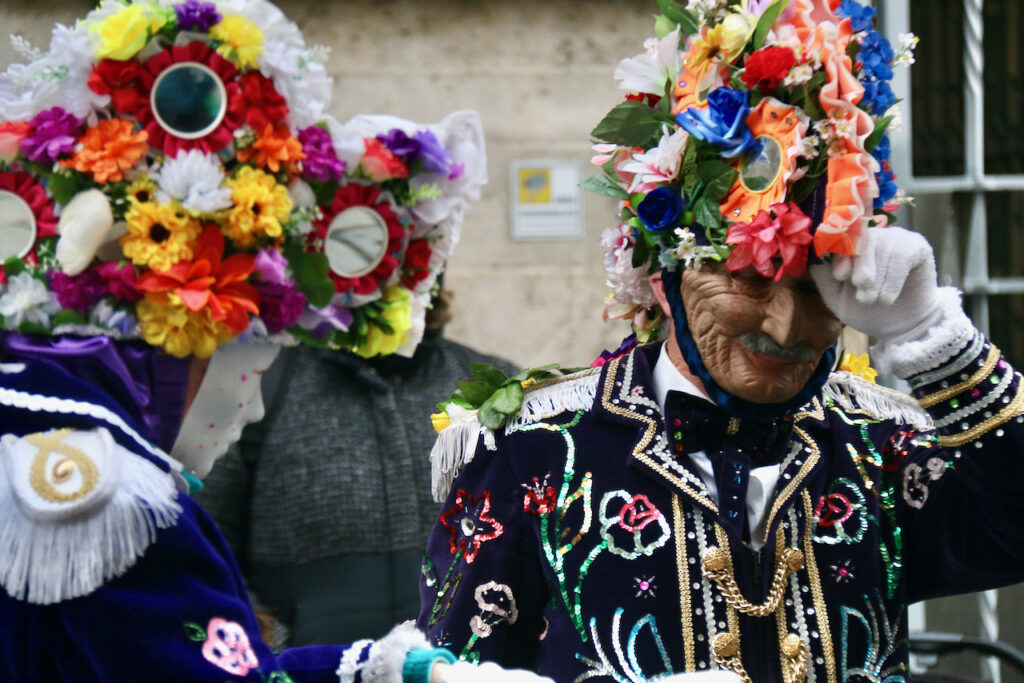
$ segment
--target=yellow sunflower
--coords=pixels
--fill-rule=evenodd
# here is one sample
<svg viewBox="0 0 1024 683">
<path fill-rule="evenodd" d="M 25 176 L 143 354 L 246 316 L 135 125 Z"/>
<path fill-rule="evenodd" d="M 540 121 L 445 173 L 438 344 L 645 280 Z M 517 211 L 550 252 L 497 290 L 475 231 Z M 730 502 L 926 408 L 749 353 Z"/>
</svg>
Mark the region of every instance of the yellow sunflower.
<svg viewBox="0 0 1024 683">
<path fill-rule="evenodd" d="M 157 185 L 147 176 L 142 176 L 130 184 L 126 191 L 126 198 L 133 204 L 154 202 Z"/>
<path fill-rule="evenodd" d="M 140 334 L 145 341 L 151 345 L 160 347 L 173 356 L 182 358 L 194 355 L 199 358 L 209 358 L 219 345 L 235 337 L 235 333 L 224 325 L 213 320 L 209 307 L 196 312 L 191 312 L 174 292 L 147 293 L 136 305 Z"/>
<path fill-rule="evenodd" d="M 137 265 L 160 271 L 168 270 L 174 263 L 193 258 L 193 246 L 202 231 L 200 223 L 183 212 L 170 205 L 152 202 L 140 203 L 131 202 L 131 206 L 125 216 L 127 232 L 119 239 L 124 255 Z"/>
<path fill-rule="evenodd" d="M 228 213 L 223 229 L 226 236 L 233 240 L 238 247 L 249 247 L 256 237 L 265 236 L 274 239 L 282 235 L 282 226 L 289 218 L 293 206 L 285 186 L 278 184 L 273 176 L 250 167 L 243 167 L 236 176 L 227 182 L 232 191 L 233 206 Z"/>
</svg>

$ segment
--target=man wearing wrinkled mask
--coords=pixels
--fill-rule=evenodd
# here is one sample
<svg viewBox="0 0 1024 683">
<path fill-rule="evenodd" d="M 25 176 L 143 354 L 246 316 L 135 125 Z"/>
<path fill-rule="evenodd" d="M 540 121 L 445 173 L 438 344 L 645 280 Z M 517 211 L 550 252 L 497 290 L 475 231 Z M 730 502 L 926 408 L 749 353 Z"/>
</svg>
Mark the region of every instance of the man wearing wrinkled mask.
<svg viewBox="0 0 1024 683">
<path fill-rule="evenodd" d="M 594 130 L 605 178 L 589 185 L 622 199 L 621 225 L 605 233 L 610 317 L 629 316 L 645 344 L 629 343 L 595 369 L 527 386 L 522 393 L 503 385 L 484 402 L 481 375 L 454 395 L 434 453 L 435 491 L 447 496 L 424 563 L 419 626 L 460 656 L 536 668 L 556 680 L 651 680 L 668 673 L 726 670 L 746 681 L 908 680 L 906 605 L 917 600 L 1004 586 L 1024 579 L 1024 462 L 1024 392 L 1019 375 L 962 312 L 959 291 L 938 286 L 932 250 L 922 236 L 886 224 L 895 202 L 884 137 L 885 81 L 865 53 L 878 44 L 869 6 L 813 0 L 751 2 L 706 14 L 664 2 L 658 38 L 616 72 L 631 97 Z M 879 387 L 863 357 L 848 358 L 836 371 L 836 342 L 843 323 L 872 336 L 874 363 L 909 382 L 914 397 Z M 685 18 L 699 29 L 685 36 Z M 814 97 L 822 107 L 801 107 Z"/>
</svg>

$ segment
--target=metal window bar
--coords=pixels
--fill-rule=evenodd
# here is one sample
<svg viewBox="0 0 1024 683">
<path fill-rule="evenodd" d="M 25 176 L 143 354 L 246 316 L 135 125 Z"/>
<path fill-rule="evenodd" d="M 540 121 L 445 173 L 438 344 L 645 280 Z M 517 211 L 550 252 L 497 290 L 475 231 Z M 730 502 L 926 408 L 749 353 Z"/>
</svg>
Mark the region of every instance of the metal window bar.
<svg viewBox="0 0 1024 683">
<path fill-rule="evenodd" d="M 965 136 L 965 171 L 963 175 L 940 177 L 915 178 L 912 171 L 910 78 L 906 70 L 899 70 L 891 83 L 895 93 L 902 101 L 904 128 L 891 136 L 892 168 L 908 194 L 918 197 L 942 193 L 960 192 L 970 194 L 972 201 L 962 287 L 965 293 L 972 296 L 969 313 L 977 327 L 987 334 L 989 330 L 989 296 L 1024 293 L 1024 278 L 990 278 L 988 269 L 986 193 L 1007 190 L 1024 191 L 1024 175 L 989 175 L 985 173 L 984 124 L 985 107 L 983 73 L 983 33 L 982 0 L 964 0 Z M 882 31 L 894 43 L 898 34 L 910 31 L 910 0 L 880 0 Z M 982 637 L 994 641 L 999 637 L 998 596 L 996 591 L 988 591 L 978 595 Z M 983 662 L 982 674 L 996 683 L 1000 683 L 999 660 L 987 657 Z M 911 630 L 924 628 L 924 606 L 910 612 Z"/>
</svg>

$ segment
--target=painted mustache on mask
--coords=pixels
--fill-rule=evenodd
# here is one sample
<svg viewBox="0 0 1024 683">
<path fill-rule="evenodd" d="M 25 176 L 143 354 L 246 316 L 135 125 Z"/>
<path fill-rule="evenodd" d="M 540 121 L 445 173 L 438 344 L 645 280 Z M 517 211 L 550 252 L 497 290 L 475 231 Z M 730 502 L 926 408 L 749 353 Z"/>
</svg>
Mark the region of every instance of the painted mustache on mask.
<svg viewBox="0 0 1024 683">
<path fill-rule="evenodd" d="M 742 337 L 742 345 L 751 351 L 779 356 L 788 360 L 802 363 L 814 361 L 817 356 L 814 350 L 806 346 L 783 347 L 768 335 L 764 333 L 754 333 Z"/>
</svg>

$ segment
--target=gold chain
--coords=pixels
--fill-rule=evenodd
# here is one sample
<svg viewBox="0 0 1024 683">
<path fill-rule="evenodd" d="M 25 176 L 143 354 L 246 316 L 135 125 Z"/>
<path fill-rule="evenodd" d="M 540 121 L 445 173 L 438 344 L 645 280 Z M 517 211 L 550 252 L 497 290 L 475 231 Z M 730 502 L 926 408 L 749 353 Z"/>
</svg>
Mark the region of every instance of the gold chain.
<svg viewBox="0 0 1024 683">
<path fill-rule="evenodd" d="M 710 580 L 715 582 L 729 606 L 744 614 L 755 617 L 764 617 L 773 613 L 779 605 L 785 590 L 785 583 L 791 573 L 795 572 L 804 567 L 804 553 L 798 548 L 787 548 L 782 551 L 776 564 L 770 589 L 764 602 L 759 605 L 752 604 L 743 596 L 734 578 L 730 555 L 720 548 L 711 548 L 702 556 L 702 565 L 703 575 Z"/>
</svg>

